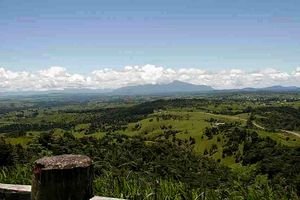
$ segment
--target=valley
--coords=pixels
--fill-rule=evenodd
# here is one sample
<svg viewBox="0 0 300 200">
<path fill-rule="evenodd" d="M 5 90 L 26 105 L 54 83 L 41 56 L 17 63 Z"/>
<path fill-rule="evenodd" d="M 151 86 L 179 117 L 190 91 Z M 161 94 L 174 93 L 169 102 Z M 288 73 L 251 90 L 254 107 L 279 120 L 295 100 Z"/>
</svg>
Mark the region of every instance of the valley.
<svg viewBox="0 0 300 200">
<path fill-rule="evenodd" d="M 296 93 L 259 93 L 255 92 L 243 93 L 209 94 L 166 96 L 119 96 L 64 94 L 1 98 L 0 119 L 0 183 L 30 184 L 30 166 L 32 161 L 43 156 L 76 153 L 88 155 L 94 159 L 96 176 L 94 187 L 97 195 L 139 199 L 157 189 L 154 182 L 158 181 L 160 190 L 157 194 L 163 196 L 170 195 L 170 199 L 177 199 L 176 195 L 186 195 L 185 199 L 194 199 L 205 190 L 210 199 L 220 198 L 226 187 L 232 192 L 247 198 L 242 190 L 247 190 L 249 195 L 265 197 L 267 195 L 263 188 L 268 187 L 274 197 L 295 199 L 299 193 L 299 172 L 300 164 L 299 159 L 300 138 L 298 134 L 300 129 L 300 95 Z M 289 196 L 284 196 L 282 192 L 286 187 L 290 191 Z M 237 183 L 244 185 L 239 189 L 235 188 Z M 207 176 L 207 180 L 203 180 L 202 176 Z M 252 190 L 258 187 L 257 191 Z"/>
</svg>

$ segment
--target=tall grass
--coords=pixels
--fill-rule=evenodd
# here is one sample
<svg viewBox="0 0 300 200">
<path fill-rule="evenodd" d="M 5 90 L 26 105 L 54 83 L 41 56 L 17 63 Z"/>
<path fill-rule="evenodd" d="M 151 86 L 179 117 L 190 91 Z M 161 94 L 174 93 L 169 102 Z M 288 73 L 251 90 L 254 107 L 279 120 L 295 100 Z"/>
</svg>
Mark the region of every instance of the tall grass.
<svg viewBox="0 0 300 200">
<path fill-rule="evenodd" d="M 128 179 L 124 177 L 120 177 L 111 179 L 111 177 L 107 176 L 105 177 L 99 177 L 95 179 L 94 184 L 94 190 L 96 194 L 103 196 L 117 197 L 121 198 L 132 199 L 147 199 L 151 200 L 162 199 L 169 200 L 192 199 L 196 200 L 201 198 L 200 197 L 203 192 L 201 189 L 190 189 L 184 184 L 180 182 L 176 182 L 169 180 L 158 179 L 152 182 L 148 182 L 142 179 Z"/>
<path fill-rule="evenodd" d="M 222 200 L 224 199 L 233 200 L 286 200 L 299 199 L 296 193 L 285 192 L 282 190 L 276 190 L 270 186 L 266 176 L 258 176 L 253 184 L 243 185 L 238 181 L 234 181 L 233 184 L 226 188 L 210 189 L 212 188 L 192 188 L 187 184 L 170 179 L 153 179 L 149 180 L 137 175 L 119 176 L 114 176 L 110 174 L 106 174 L 102 176 L 95 177 L 94 184 L 94 191 L 95 195 L 121 198 L 137 200 Z M 31 184 L 31 176 L 32 174 L 30 165 L 19 165 L 10 168 L 4 167 L 0 168 L 0 183 L 21 184 Z"/>
<path fill-rule="evenodd" d="M 32 168 L 27 165 L 16 165 L 16 166 L 9 168 L 8 167 L 4 167 L 0 168 L 0 183 L 17 184 L 31 184 L 31 176 L 32 174 L 31 169 Z"/>
<path fill-rule="evenodd" d="M 258 177 L 257 182 L 254 183 L 248 186 L 243 186 L 238 182 L 234 182 L 233 185 L 227 188 L 218 189 L 200 188 L 191 188 L 186 184 L 177 181 L 160 179 L 153 181 L 148 181 L 138 177 L 133 178 L 123 177 L 101 176 L 103 177 L 97 177 L 94 182 L 94 190 L 97 195 L 130 199 L 137 200 L 223 200 L 225 199 L 232 200 L 283 200 L 298 199 L 296 193 L 292 194 L 288 194 L 274 189 L 269 185 L 265 176 Z"/>
</svg>

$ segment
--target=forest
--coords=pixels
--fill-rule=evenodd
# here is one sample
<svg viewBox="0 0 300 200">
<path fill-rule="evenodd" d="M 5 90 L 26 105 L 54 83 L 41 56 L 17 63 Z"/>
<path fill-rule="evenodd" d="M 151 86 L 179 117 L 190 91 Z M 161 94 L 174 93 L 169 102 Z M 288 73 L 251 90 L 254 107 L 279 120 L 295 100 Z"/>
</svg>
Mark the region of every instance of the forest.
<svg viewBox="0 0 300 200">
<path fill-rule="evenodd" d="M 97 195 L 133 199 L 272 199 L 299 199 L 300 191 L 300 136 L 299 132 L 300 94 L 258 94 L 254 93 L 234 94 L 182 97 L 110 97 L 74 98 L 50 97 L 4 98 L 0 98 L 0 104 L 4 105 L 0 115 L 0 183 L 31 184 L 32 165 L 35 160 L 44 156 L 67 154 L 82 154 L 90 156 L 94 162 L 95 173 L 94 190 Z M 283 131 L 288 130 L 295 134 Z"/>
</svg>

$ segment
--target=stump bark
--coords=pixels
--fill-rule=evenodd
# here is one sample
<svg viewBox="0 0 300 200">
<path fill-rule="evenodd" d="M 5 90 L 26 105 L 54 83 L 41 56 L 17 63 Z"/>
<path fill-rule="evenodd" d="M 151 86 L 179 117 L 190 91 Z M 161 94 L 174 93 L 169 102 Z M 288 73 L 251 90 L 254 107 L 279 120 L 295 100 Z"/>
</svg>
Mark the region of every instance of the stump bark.
<svg viewBox="0 0 300 200">
<path fill-rule="evenodd" d="M 62 156 L 45 157 L 38 160 L 34 163 L 32 186 L 31 197 L 32 200 L 89 200 L 93 195 L 92 187 L 93 175 L 93 168 L 92 161 L 89 157 L 80 155 L 60 155 Z"/>
</svg>

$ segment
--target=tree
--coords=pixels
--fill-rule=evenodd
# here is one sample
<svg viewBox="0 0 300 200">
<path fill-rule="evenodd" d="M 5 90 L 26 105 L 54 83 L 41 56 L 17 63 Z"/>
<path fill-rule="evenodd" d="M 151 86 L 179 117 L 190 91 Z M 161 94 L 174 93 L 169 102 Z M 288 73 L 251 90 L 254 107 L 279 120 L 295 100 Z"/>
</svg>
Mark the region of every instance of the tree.
<svg viewBox="0 0 300 200">
<path fill-rule="evenodd" d="M 4 138 L 1 137 L 0 140 L 0 166 L 5 166 L 12 165 L 13 163 L 13 147 L 5 142 Z"/>
</svg>

